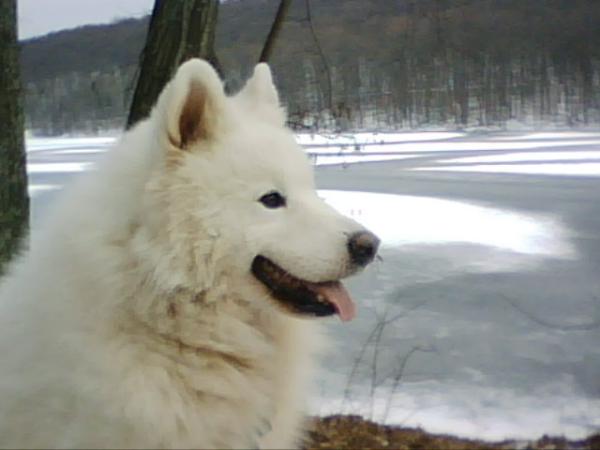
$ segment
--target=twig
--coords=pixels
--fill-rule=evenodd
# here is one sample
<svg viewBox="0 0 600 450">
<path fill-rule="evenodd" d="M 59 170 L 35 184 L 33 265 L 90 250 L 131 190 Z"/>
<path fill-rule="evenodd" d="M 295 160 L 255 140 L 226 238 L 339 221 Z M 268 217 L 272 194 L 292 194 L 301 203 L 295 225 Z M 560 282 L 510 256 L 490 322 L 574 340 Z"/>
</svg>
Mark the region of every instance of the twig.
<svg viewBox="0 0 600 450">
<path fill-rule="evenodd" d="M 331 72 L 327 59 L 320 44 L 320 43 L 313 25 L 312 18 L 310 3 L 310 0 L 305 0 L 306 10 L 306 19 L 308 23 L 315 46 L 321 58 L 326 74 L 328 90 L 327 99 L 328 108 L 331 113 L 333 109 L 333 100 Z"/>
<path fill-rule="evenodd" d="M 600 327 L 600 320 L 596 319 L 595 321 L 585 324 L 563 325 L 547 321 L 536 316 L 523 308 L 514 300 L 504 295 L 500 295 L 501 298 L 508 303 L 515 309 L 532 321 L 540 325 L 548 328 L 561 330 L 564 331 L 589 331 Z M 596 302 L 599 299 L 595 298 Z"/>
<path fill-rule="evenodd" d="M 399 367 L 393 380 L 392 388 L 387 400 L 386 405 L 382 419 L 382 423 L 386 422 L 390 412 L 394 395 L 403 377 L 405 369 L 409 360 L 415 353 L 420 352 L 433 352 L 436 350 L 432 348 L 424 348 L 420 346 L 415 346 L 406 354 L 404 356 L 400 361 Z"/>
<path fill-rule="evenodd" d="M 275 43 L 280 33 L 284 21 L 291 4 L 291 0 L 281 0 L 274 20 L 260 55 L 259 62 L 268 62 L 275 47 Z"/>
<path fill-rule="evenodd" d="M 360 350 L 358 355 L 355 360 L 349 375 L 348 376 L 346 384 L 344 391 L 344 395 L 342 404 L 342 408 L 346 402 L 350 397 L 350 393 L 351 385 L 357 372 L 358 372 L 358 368 L 363 359 L 365 353 L 370 343 L 371 343 L 377 332 L 381 322 L 378 322 L 369 335 Z"/>
<path fill-rule="evenodd" d="M 373 420 L 374 416 L 374 405 L 375 393 L 378 386 L 378 372 L 377 370 L 380 344 L 382 336 L 385 326 L 385 314 L 384 317 L 378 321 L 378 329 L 375 338 L 373 356 L 371 362 L 371 372 L 370 399 L 370 419 Z"/>
</svg>

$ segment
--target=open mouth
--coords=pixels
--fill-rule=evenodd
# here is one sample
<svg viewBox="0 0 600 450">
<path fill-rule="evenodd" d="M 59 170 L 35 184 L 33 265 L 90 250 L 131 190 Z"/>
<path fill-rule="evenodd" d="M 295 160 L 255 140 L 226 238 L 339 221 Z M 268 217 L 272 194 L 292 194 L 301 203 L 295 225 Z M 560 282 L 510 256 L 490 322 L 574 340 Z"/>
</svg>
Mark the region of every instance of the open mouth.
<svg viewBox="0 0 600 450">
<path fill-rule="evenodd" d="M 287 310 L 300 315 L 323 317 L 338 314 L 343 321 L 348 321 L 353 319 L 355 315 L 355 306 L 347 291 L 338 280 L 317 283 L 299 279 L 263 256 L 260 255 L 254 258 L 251 269 L 254 276 L 266 286 L 273 297 Z"/>
</svg>

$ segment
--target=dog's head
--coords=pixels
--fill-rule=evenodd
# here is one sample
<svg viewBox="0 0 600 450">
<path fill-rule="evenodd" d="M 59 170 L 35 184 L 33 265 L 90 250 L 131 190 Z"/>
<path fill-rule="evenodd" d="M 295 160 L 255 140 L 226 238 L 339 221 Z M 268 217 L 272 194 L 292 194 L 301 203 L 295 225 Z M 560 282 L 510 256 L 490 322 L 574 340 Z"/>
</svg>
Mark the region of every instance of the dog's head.
<svg viewBox="0 0 600 450">
<path fill-rule="evenodd" d="M 285 117 L 267 65 L 258 64 L 252 77 L 237 95 L 228 97 L 218 76 L 208 63 L 198 60 L 191 60 L 182 65 L 162 94 L 150 120 L 164 156 L 159 172 L 147 187 L 152 213 L 158 216 L 156 233 L 167 235 L 167 243 L 162 252 L 170 271 L 180 273 L 171 283 L 191 285 L 192 289 L 209 291 L 213 285 L 227 283 L 227 289 L 253 301 L 273 305 L 269 298 L 293 314 L 323 316 L 337 313 L 346 321 L 354 316 L 354 305 L 339 280 L 357 271 L 373 260 L 378 247 L 378 239 L 356 222 L 339 214 L 320 199 L 315 189 L 313 170 L 307 157 L 285 125 Z"/>
</svg>

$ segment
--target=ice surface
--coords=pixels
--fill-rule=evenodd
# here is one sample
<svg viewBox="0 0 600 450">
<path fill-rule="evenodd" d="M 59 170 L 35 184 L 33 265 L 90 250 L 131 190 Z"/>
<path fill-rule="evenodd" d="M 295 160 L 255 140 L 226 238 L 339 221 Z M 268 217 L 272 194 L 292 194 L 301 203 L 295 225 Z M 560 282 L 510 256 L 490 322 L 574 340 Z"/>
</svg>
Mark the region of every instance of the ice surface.
<svg viewBox="0 0 600 450">
<path fill-rule="evenodd" d="M 328 180 L 327 188 L 319 192 L 333 207 L 363 223 L 382 238 L 381 258 L 360 276 L 348 280 L 347 286 L 357 301 L 358 317 L 349 325 L 330 324 L 332 337 L 346 350 L 329 355 L 313 407 L 316 412 L 358 412 L 386 422 L 422 426 L 431 431 L 491 439 L 540 437 L 543 433 L 582 437 L 600 428 L 600 352 L 598 348 L 600 308 L 597 298 L 600 287 L 596 266 L 600 252 L 600 207 L 597 200 L 600 184 L 600 134 L 596 132 L 559 132 L 470 135 L 466 133 L 427 132 L 423 133 L 364 133 L 342 135 L 297 135 Z M 33 233 L 48 213 L 60 188 L 90 168 L 112 144 L 115 138 L 63 137 L 27 139 L 30 192 L 32 197 Z M 391 383 L 403 358 L 414 348 L 420 349 L 410 358 L 396 390 Z M 387 321 L 376 354 L 369 338 L 382 317 Z M 363 357 L 352 380 L 349 376 L 364 347 Z M 496 172 L 495 178 L 477 175 L 486 172 Z M 549 177 L 528 177 L 535 172 Z"/>
<path fill-rule="evenodd" d="M 437 171 L 468 172 L 521 174 L 542 175 L 571 176 L 592 177 L 596 177 L 600 176 L 600 163 L 555 164 L 540 164 L 532 165 L 488 165 L 455 166 L 449 167 L 425 167 L 414 170 Z"/>
</svg>

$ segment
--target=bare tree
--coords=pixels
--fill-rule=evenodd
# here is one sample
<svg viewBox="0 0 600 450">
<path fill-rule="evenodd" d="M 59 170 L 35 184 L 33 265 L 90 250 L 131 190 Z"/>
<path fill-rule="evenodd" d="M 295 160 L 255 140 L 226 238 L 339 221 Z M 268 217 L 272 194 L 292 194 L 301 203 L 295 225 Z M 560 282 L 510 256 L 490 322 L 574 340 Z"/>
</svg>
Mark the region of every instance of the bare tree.
<svg viewBox="0 0 600 450">
<path fill-rule="evenodd" d="M 274 20 L 266 40 L 259 58 L 259 62 L 267 62 L 270 58 L 274 49 L 276 42 L 282 28 L 283 23 L 291 5 L 291 0 L 281 0 Z"/>
<path fill-rule="evenodd" d="M 305 0 L 306 18 L 315 46 L 320 57 L 322 62 L 326 77 L 327 87 L 327 107 L 331 113 L 333 110 L 333 92 L 332 79 L 330 67 L 329 63 L 326 57 L 316 33 L 313 22 L 312 18 L 312 14 L 310 0 Z"/>
<path fill-rule="evenodd" d="M 214 38 L 218 14 L 219 0 L 156 0 L 149 25 L 146 43 L 141 56 L 139 75 L 133 97 L 127 122 L 127 129 L 149 114 L 160 93 L 179 65 L 186 60 L 195 57 L 201 57 L 208 60 L 219 70 L 214 50 Z"/>
<path fill-rule="evenodd" d="M 14 255 L 28 229 L 29 211 L 29 200 L 27 192 L 26 160 L 24 146 L 24 131 L 19 64 L 19 49 L 17 39 L 17 31 L 16 0 L 1 0 L 0 6 L 0 162 L 0 274 L 8 260 Z"/>
</svg>

